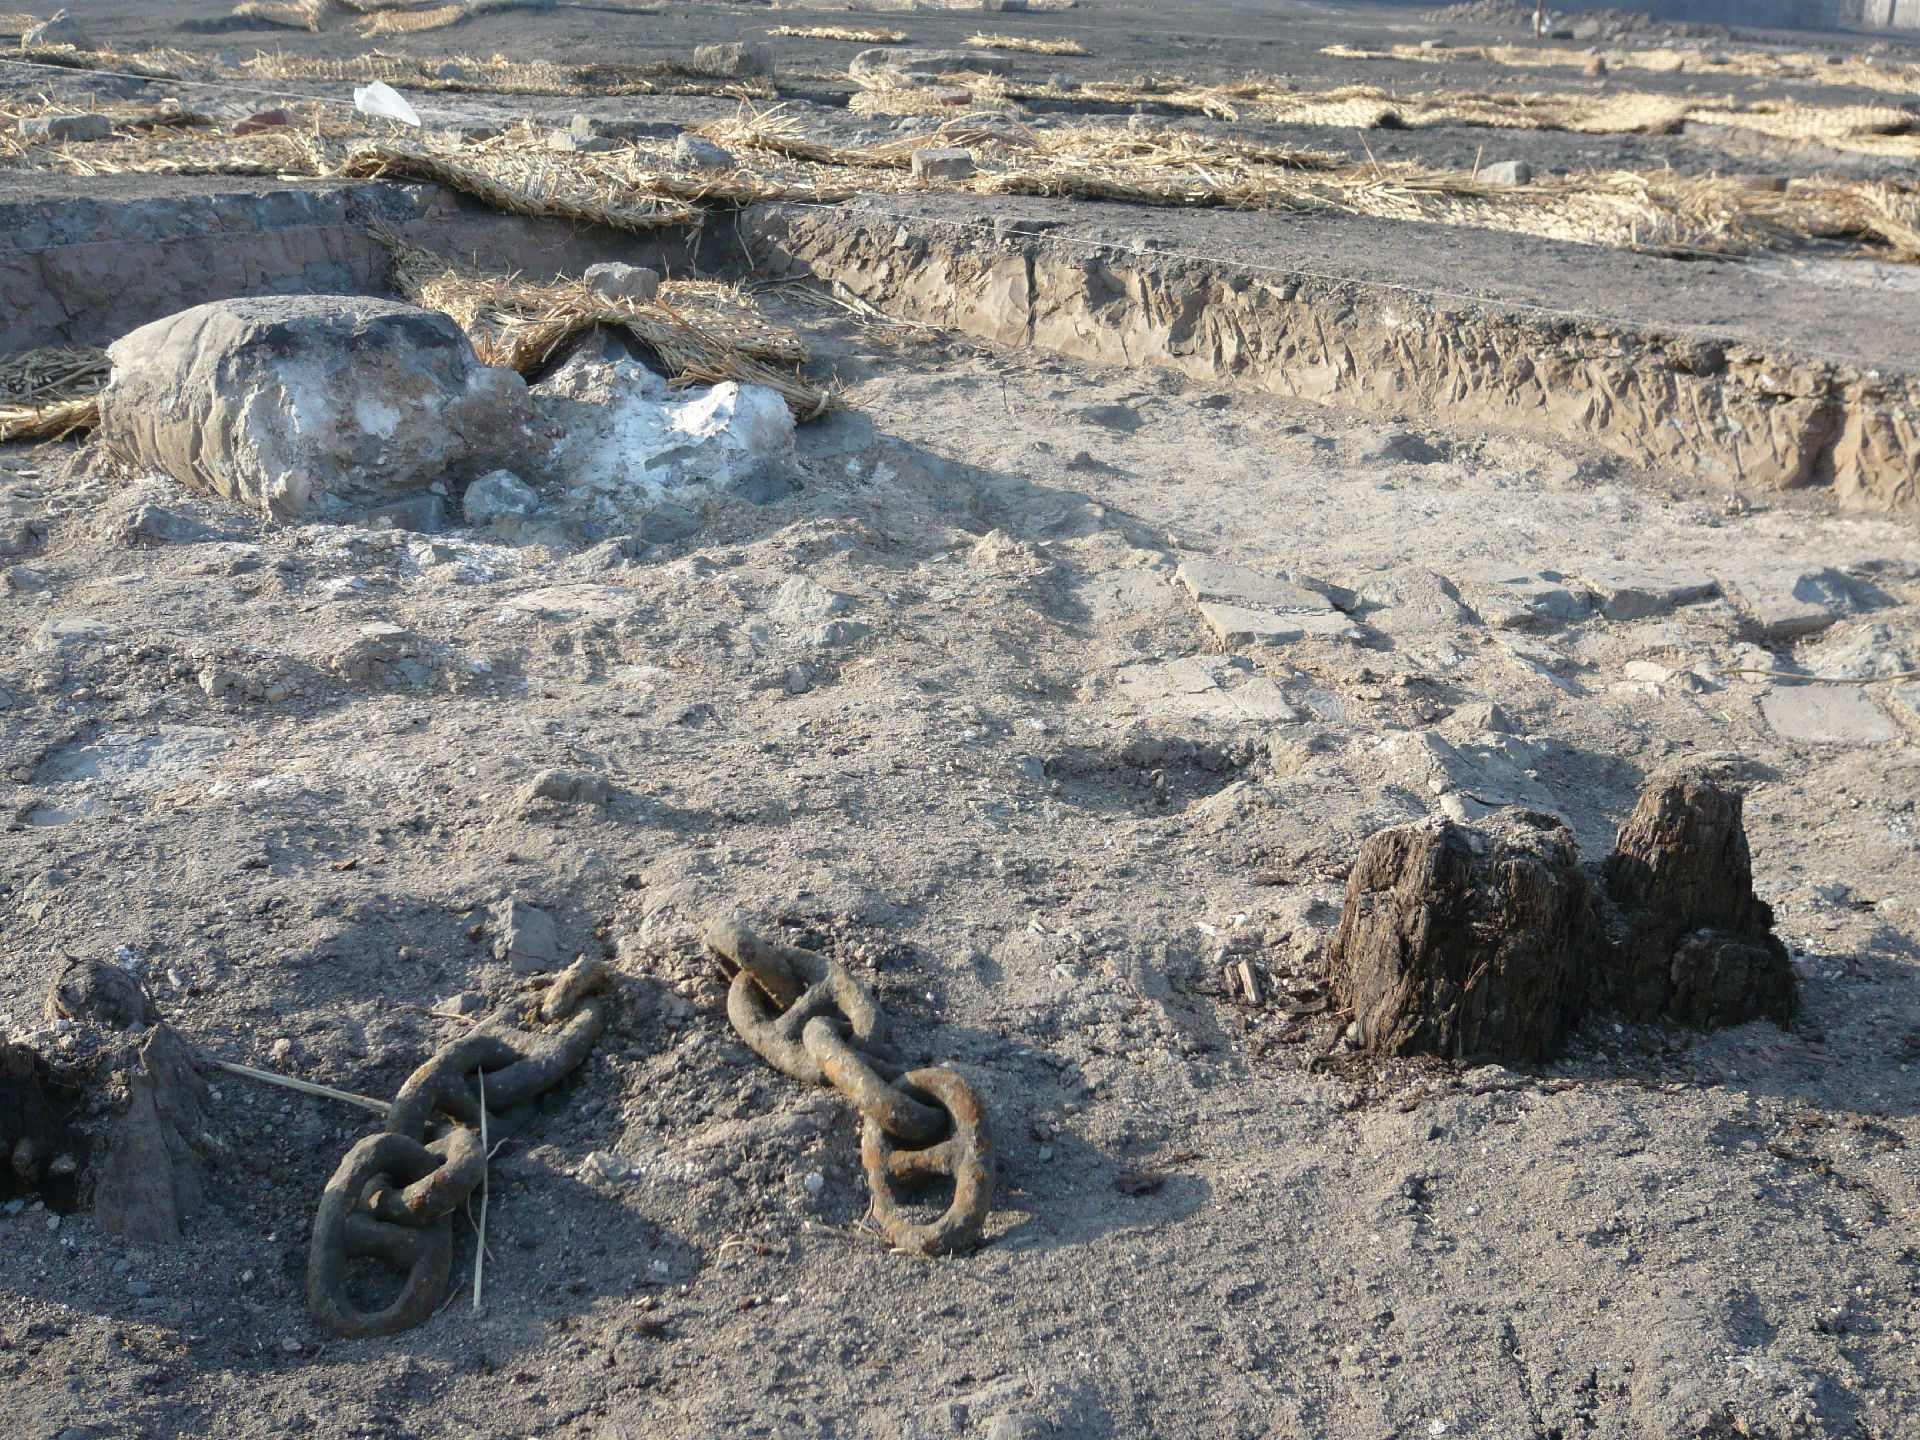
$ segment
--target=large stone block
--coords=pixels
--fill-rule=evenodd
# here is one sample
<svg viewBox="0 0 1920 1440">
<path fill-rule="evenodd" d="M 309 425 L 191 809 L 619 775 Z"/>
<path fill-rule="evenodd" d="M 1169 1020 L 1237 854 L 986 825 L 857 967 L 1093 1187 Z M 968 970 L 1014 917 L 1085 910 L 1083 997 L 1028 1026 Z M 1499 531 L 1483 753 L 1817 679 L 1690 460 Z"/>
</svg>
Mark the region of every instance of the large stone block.
<svg viewBox="0 0 1920 1440">
<path fill-rule="evenodd" d="M 519 461 L 534 443 L 526 384 L 512 370 L 482 366 L 465 336 L 448 316 L 399 302 L 356 296 L 294 296 L 225 300 L 195 307 L 132 331 L 109 348 L 113 374 L 101 397 L 101 435 L 125 459 L 258 509 L 272 519 L 344 514 L 448 478 L 462 478 Z"/>
</svg>

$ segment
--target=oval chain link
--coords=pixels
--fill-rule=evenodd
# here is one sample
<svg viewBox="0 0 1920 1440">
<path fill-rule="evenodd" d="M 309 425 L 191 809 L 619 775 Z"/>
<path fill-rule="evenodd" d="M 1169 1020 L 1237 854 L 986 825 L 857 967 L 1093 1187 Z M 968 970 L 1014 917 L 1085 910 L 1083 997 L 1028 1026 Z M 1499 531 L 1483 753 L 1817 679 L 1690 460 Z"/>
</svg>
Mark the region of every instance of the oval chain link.
<svg viewBox="0 0 1920 1440">
<path fill-rule="evenodd" d="M 730 978 L 727 1015 L 744 1042 L 778 1070 L 805 1083 L 830 1084 L 854 1104 L 862 1119 L 862 1156 L 875 1218 L 897 1250 L 929 1256 L 959 1252 L 976 1244 L 990 1209 L 995 1162 L 985 1107 L 975 1090 L 951 1067 L 932 1067 L 907 1072 L 885 1048 L 883 1018 L 870 992 L 839 963 L 817 953 L 764 942 L 736 917 L 722 916 L 708 925 L 704 940 Z M 954 1197 L 944 1214 L 929 1223 L 917 1223 L 902 1207 L 895 1188 L 917 1186 L 942 1178 L 953 1181 Z"/>
<path fill-rule="evenodd" d="M 439 1306 L 451 1273 L 453 1212 L 465 1203 L 485 1175 L 486 1159 L 477 1128 L 481 1116 L 475 1076 L 485 1073 L 488 1140 L 510 1135 L 531 1120 L 535 1102 L 581 1063 L 608 1023 L 607 968 L 601 961 L 582 961 L 560 973 L 544 993 L 536 1014 L 553 1028 L 538 1033 L 491 1022 L 442 1048 L 408 1077 L 390 1108 L 382 1131 L 354 1144 L 326 1184 L 314 1224 L 308 1271 L 308 1306 L 319 1325 L 341 1337 L 358 1338 L 395 1333 L 423 1323 Z M 399 1293 L 385 1305 L 365 1309 L 350 1295 L 349 1268 L 363 1258 L 406 1272 Z"/>
</svg>

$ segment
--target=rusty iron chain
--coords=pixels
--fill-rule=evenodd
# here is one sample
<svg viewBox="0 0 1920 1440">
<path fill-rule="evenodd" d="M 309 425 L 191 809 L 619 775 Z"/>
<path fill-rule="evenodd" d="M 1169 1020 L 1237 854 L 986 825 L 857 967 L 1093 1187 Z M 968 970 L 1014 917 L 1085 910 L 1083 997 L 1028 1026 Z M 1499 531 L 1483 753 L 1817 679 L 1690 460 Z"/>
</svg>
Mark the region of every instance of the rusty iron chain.
<svg viewBox="0 0 1920 1440">
<path fill-rule="evenodd" d="M 537 1099 L 578 1067 L 606 1027 L 608 969 L 602 961 L 582 961 L 559 973 L 530 1015 L 550 1028 L 531 1031 L 492 1021 L 445 1046 L 410 1075 L 391 1105 L 382 1131 L 354 1144 L 326 1184 L 314 1223 L 308 1270 L 308 1302 L 316 1322 L 339 1337 L 358 1338 L 395 1333 L 423 1323 L 439 1307 L 451 1272 L 453 1214 L 482 1182 L 487 1158 L 479 1133 L 481 1105 L 475 1082 L 484 1074 L 488 1140 L 510 1136 L 531 1121 Z M 349 1267 L 358 1259 L 374 1259 L 406 1274 L 397 1295 L 378 1308 L 362 1308 L 349 1293 Z"/>
<path fill-rule="evenodd" d="M 728 1017 L 743 1041 L 777 1070 L 807 1084 L 830 1084 L 855 1105 L 862 1121 L 862 1158 L 875 1218 L 896 1250 L 928 1256 L 954 1253 L 974 1246 L 990 1209 L 995 1164 L 985 1105 L 958 1072 L 945 1065 L 908 1071 L 886 1046 L 883 1018 L 870 992 L 839 963 L 817 953 L 765 942 L 737 917 L 722 916 L 709 923 L 703 939 L 729 978 Z M 946 1211 L 931 1223 L 916 1223 L 896 1193 L 941 1178 L 952 1179 L 955 1196 Z"/>
</svg>

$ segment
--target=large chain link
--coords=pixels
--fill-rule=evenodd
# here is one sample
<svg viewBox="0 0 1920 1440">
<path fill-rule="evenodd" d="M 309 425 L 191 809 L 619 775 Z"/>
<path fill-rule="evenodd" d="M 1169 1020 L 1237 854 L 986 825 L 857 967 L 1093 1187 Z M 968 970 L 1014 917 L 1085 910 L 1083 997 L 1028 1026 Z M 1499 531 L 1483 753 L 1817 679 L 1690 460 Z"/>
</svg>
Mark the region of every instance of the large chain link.
<svg viewBox="0 0 1920 1440">
<path fill-rule="evenodd" d="M 744 1042 L 781 1072 L 806 1083 L 832 1085 L 854 1104 L 862 1118 L 862 1156 L 875 1218 L 896 1249 L 923 1255 L 951 1254 L 975 1244 L 991 1205 L 994 1159 L 985 1106 L 959 1073 L 946 1066 L 907 1071 L 886 1047 L 883 1018 L 871 994 L 842 965 L 817 953 L 764 942 L 736 917 L 722 916 L 710 923 L 703 938 L 730 979 L 727 1015 Z M 942 1176 L 954 1181 L 954 1199 L 944 1214 L 930 1224 L 916 1224 L 902 1206 L 895 1188 L 920 1185 Z"/>
<path fill-rule="evenodd" d="M 451 1269 L 453 1212 L 466 1202 L 485 1175 L 486 1157 L 479 1130 L 484 1092 L 488 1142 L 514 1134 L 532 1118 L 537 1100 L 579 1065 L 606 1027 L 608 969 L 598 960 L 579 962 L 556 976 L 533 1013 L 551 1028 L 538 1033 L 491 1021 L 444 1047 L 409 1076 L 392 1104 L 382 1131 L 353 1145 L 325 1186 L 314 1225 L 308 1272 L 308 1301 L 316 1321 L 335 1334 L 352 1339 L 394 1333 L 418 1325 L 433 1314 L 445 1292 Z M 362 1309 L 349 1294 L 347 1269 L 355 1259 L 377 1259 L 406 1274 L 398 1295 L 378 1309 Z"/>
</svg>

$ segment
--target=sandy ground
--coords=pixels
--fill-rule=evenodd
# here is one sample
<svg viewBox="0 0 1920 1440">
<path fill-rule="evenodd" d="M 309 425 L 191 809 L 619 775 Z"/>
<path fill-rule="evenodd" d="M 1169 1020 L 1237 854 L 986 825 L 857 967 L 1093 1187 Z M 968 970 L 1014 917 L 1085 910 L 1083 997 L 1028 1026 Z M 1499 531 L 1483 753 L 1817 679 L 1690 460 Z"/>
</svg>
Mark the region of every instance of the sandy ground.
<svg viewBox="0 0 1920 1440">
<path fill-rule="evenodd" d="M 237 513 L 57 451 L 6 455 L 11 505 L 49 530 L 6 602 L 9 952 L 0 1003 L 26 1024 L 61 953 L 142 963 L 168 1016 L 207 1049 L 380 1095 L 458 1027 L 426 1010 L 452 992 L 503 993 L 509 979 L 468 931 L 509 894 L 553 907 L 569 949 L 615 955 L 624 1005 L 614 1035 L 527 1142 L 497 1163 L 485 1315 L 461 1298 L 417 1333 L 347 1344 L 314 1333 L 300 1297 L 308 1217 L 356 1115 L 233 1080 L 220 1085 L 235 1164 L 184 1245 L 138 1251 L 36 1210 L 4 1222 L 5 1391 L 26 1435 L 657 1435 L 1900 1435 L 1911 1425 L 1916 1002 L 1915 713 L 1885 686 L 1869 692 L 1889 739 L 1843 746 L 1788 743 L 1762 717 L 1771 685 L 1710 673 L 1749 663 L 1910 668 L 1920 648 L 1920 544 L 1899 525 L 1670 495 L 1578 456 L 1480 437 L 1416 434 L 900 329 L 814 328 L 858 407 L 805 432 L 806 489 L 778 506 L 711 503 L 699 536 L 637 555 L 310 526 L 263 533 Z M 1479 795 L 1558 807 L 1597 859 L 1648 771 L 1702 761 L 1747 784 L 1758 881 L 1796 951 L 1805 1020 L 1700 1035 L 1590 1023 L 1569 1058 L 1538 1073 L 1347 1061 L 1313 1074 L 1326 1023 L 1244 1011 L 1219 992 L 1223 956 L 1310 981 L 1361 837 Z M 735 904 L 856 965 L 910 1051 L 973 1065 L 989 1088 L 1005 1169 L 985 1248 L 938 1264 L 890 1256 L 865 1223 L 853 1126 L 839 1102 L 771 1073 L 729 1036 L 698 926 Z M 1754 617 L 1721 598 L 1636 620 L 1513 621 L 1485 577 L 1651 563 L 1732 575 L 1835 568 L 1873 605 L 1800 644 L 1756 650 Z M 1368 640 L 1222 649 L 1171 573 L 1208 554 L 1341 587 Z M 114 538 L 141 503 L 199 516 L 227 538 L 135 549 Z M 526 798 L 543 768 L 598 773 L 614 788 L 605 808 Z M 1144 1167 L 1166 1176 L 1154 1193 L 1120 1194 L 1115 1178 Z M 595 1179 L 594 1151 L 632 1162 L 625 1179 Z"/>
<path fill-rule="evenodd" d="M 321 1183 L 360 1128 L 357 1111 L 226 1077 L 216 1087 L 225 1165 L 182 1244 L 129 1248 L 80 1215 L 0 1206 L 0 1427 L 31 1440 L 142 1437 L 1119 1437 L 1902 1437 L 1915 1431 L 1920 1014 L 1920 691 L 1898 682 L 1806 687 L 1772 671 L 1866 681 L 1920 668 L 1920 542 L 1910 524 L 1700 493 L 1537 442 L 1405 426 L 859 320 L 796 292 L 769 293 L 849 391 L 846 410 L 802 431 L 802 489 L 774 505 L 684 495 L 700 527 L 669 542 L 277 527 L 70 446 L 0 451 L 7 585 L 0 599 L 0 892 L 7 916 L 0 1014 L 29 1030 L 62 956 L 114 958 L 145 973 L 167 1018 L 210 1053 L 381 1096 L 463 1025 L 432 1010 L 452 994 L 506 1004 L 513 979 L 491 955 L 489 907 L 516 896 L 550 908 L 568 953 L 605 954 L 619 971 L 619 1019 L 587 1066 L 494 1166 L 484 1311 L 461 1293 L 417 1332 L 341 1343 L 311 1326 L 303 1299 L 308 1229 Z M 1591 1019 L 1565 1058 L 1536 1072 L 1362 1060 L 1330 1047 L 1336 1023 L 1236 1004 L 1219 970 L 1247 958 L 1306 1010 L 1359 842 L 1381 826 L 1515 802 L 1562 813 L 1597 860 L 1647 776 L 1687 764 L 1744 786 L 1757 882 L 1794 951 L 1803 1017 L 1704 1034 Z M 726 906 L 845 961 L 875 989 L 908 1055 L 968 1065 L 990 1101 L 1003 1169 L 985 1246 L 938 1263 L 890 1255 L 871 1225 L 849 1110 L 773 1072 L 731 1037 L 701 925 Z M 565 7 L 399 42 L 424 54 L 532 43 L 567 60 L 634 33 L 636 54 L 841 15 L 677 4 L 657 18 Z M 1297 66 L 1333 38 L 1394 38 L 1409 11 L 1180 10 L 1189 74 Z M 1357 639 L 1223 642 L 1175 575 L 1209 557 L 1317 586 L 1352 618 Z M 1104 38 L 1086 69 L 1149 64 L 1148 6 L 985 21 Z M 218 3 L 90 12 L 96 31 L 207 48 L 243 37 L 180 35 Z M 539 799 L 534 780 L 553 768 L 606 780 L 606 805 Z M 980 29 L 983 16 L 913 12 L 891 22 L 934 44 Z M 198 538 L 152 544 L 143 506 L 207 526 Z M 270 43 L 324 52 L 338 37 L 274 34 Z M 473 1231 L 459 1220 L 455 1271 L 472 1266 Z"/>
</svg>

